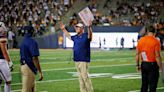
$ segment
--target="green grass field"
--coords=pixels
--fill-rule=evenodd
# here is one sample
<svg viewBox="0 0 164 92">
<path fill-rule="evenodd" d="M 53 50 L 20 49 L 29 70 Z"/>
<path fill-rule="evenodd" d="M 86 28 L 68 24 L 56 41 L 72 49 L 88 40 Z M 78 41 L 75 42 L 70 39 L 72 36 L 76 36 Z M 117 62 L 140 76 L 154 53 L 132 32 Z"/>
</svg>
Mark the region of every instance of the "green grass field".
<svg viewBox="0 0 164 92">
<path fill-rule="evenodd" d="M 136 72 L 135 65 L 135 50 L 126 50 L 118 51 L 116 50 L 112 51 L 92 50 L 91 55 L 91 63 L 89 68 L 90 70 L 90 74 L 94 89 L 94 92 L 139 92 L 140 86 L 141 85 L 140 74 Z M 78 79 L 76 75 L 76 70 L 74 64 L 75 63 L 71 60 L 72 56 L 72 51 L 70 50 L 55 50 L 51 49 L 53 50 L 40 50 L 40 57 L 41 65 L 44 75 L 44 79 L 43 81 L 37 81 L 36 88 L 37 92 L 79 92 L 79 84 Z M 19 51 L 17 50 L 10 50 L 10 55 L 14 63 L 14 70 L 12 73 L 12 92 L 20 92 L 21 88 L 21 77 L 19 67 L 20 69 L 19 58 Z M 160 79 L 159 81 L 158 88 L 158 92 L 164 92 L 164 83 L 163 85 Z M 164 61 L 164 50 L 162 53 L 163 59 Z M 37 75 L 37 80 L 38 80 L 38 76 Z"/>
</svg>

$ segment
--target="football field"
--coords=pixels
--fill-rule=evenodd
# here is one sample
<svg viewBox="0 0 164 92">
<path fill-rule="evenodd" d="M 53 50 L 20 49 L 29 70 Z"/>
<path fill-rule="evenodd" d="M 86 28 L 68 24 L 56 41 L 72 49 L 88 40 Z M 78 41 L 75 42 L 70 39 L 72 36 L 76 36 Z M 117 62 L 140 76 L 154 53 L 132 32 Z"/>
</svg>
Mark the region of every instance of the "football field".
<svg viewBox="0 0 164 92">
<path fill-rule="evenodd" d="M 139 92 L 140 86 L 141 85 L 140 74 L 139 72 L 136 72 L 135 61 L 135 50 L 119 50 L 121 51 L 115 50 L 106 51 L 104 50 L 91 50 L 91 62 L 89 68 L 90 76 L 93 84 L 94 92 Z M 50 49 L 46 50 L 40 50 L 40 61 L 44 76 L 44 80 L 43 81 L 36 81 L 36 88 L 37 92 L 79 92 L 79 84 L 77 75 L 73 60 L 72 59 L 72 50 L 70 49 Z M 21 88 L 21 76 L 20 71 L 19 54 L 19 50 L 10 50 L 10 55 L 14 64 L 14 70 L 12 73 L 12 92 L 20 92 Z M 158 91 L 156 92 L 164 92 L 164 85 L 161 81 L 161 79 L 160 78 L 158 85 Z M 160 54 L 163 56 L 163 61 L 164 59 L 164 51 Z M 37 80 L 38 80 L 38 75 L 36 79 Z"/>
</svg>

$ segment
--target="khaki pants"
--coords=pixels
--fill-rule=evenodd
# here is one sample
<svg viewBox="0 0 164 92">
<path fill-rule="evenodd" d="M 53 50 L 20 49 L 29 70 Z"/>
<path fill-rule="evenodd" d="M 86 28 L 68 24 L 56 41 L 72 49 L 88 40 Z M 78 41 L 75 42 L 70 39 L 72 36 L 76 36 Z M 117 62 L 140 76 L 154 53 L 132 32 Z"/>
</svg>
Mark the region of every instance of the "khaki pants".
<svg viewBox="0 0 164 92">
<path fill-rule="evenodd" d="M 27 65 L 26 64 L 21 66 L 22 80 L 22 92 L 35 92 L 35 75 Z"/>
<path fill-rule="evenodd" d="M 89 63 L 85 62 L 75 62 L 76 68 L 79 74 L 79 78 L 80 88 L 80 92 L 95 92 L 93 90 L 92 83 L 88 75 L 89 74 L 88 71 L 88 67 Z"/>
</svg>

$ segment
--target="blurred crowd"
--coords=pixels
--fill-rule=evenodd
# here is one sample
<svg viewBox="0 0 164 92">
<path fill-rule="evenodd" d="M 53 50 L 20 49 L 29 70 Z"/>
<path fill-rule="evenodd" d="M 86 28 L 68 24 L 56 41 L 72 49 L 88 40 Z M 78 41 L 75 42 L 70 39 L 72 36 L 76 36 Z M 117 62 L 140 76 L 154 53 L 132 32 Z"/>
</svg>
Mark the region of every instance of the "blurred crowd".
<svg viewBox="0 0 164 92">
<path fill-rule="evenodd" d="M 100 1 L 96 0 L 93 0 L 88 6 L 93 14 L 94 16 L 94 17 L 93 25 L 100 26 L 117 26 L 115 25 L 122 26 L 143 26 L 154 25 L 157 31 L 157 35 L 160 39 L 161 43 L 163 47 L 162 47 L 164 50 L 164 19 L 162 14 L 164 6 L 164 4 L 163 0 L 146 0 L 142 2 L 139 1 L 141 0 L 105 0 L 105 2 L 103 6 L 103 9 L 101 9 L 102 5 L 100 7 Z M 79 14 L 75 13 L 71 16 L 69 25 L 75 25 L 78 21 L 78 15 Z M 102 12 L 105 11 L 106 11 L 106 13 Z"/>
<path fill-rule="evenodd" d="M 63 16 L 68 12 L 70 7 L 78 0 L 2 0 L 0 6 L 0 21 L 5 22 L 9 31 L 10 38 L 13 37 L 13 41 L 16 37 L 14 36 L 23 36 L 24 34 L 24 30 L 22 30 L 24 26 L 28 25 L 32 25 L 34 27 L 35 31 L 35 32 L 34 36 L 38 37 L 46 33 L 47 31 L 51 33 L 56 31 L 56 23 L 61 20 L 62 16 Z M 93 25 L 102 26 L 118 25 L 127 26 L 143 26 L 151 24 L 154 24 L 155 28 L 161 33 L 164 34 L 163 31 L 159 31 L 164 29 L 164 18 L 161 17 L 164 6 L 164 2 L 161 0 L 146 0 L 146 2 L 140 2 L 137 0 L 105 0 L 104 5 L 100 5 L 99 0 L 79 0 L 79 2 L 86 2 L 86 3 L 92 12 L 94 16 L 94 18 Z M 71 16 L 70 20 L 69 25 L 74 25 L 78 22 L 79 18 L 77 12 L 76 12 Z M 105 13 L 103 12 L 101 11 L 105 11 Z"/>
<path fill-rule="evenodd" d="M 93 14 L 95 19 L 93 22 L 94 25 L 117 25 L 132 26 L 136 26 L 152 24 L 157 23 L 164 23 L 164 20 L 160 17 L 161 15 L 161 11 L 163 11 L 164 6 L 164 2 L 161 0 L 148 0 L 152 2 L 140 2 L 137 0 L 116 0 L 114 4 L 112 3 L 115 1 L 111 0 L 106 0 L 103 6 L 103 8 L 102 10 L 98 7 L 100 7 L 99 2 L 98 0 L 94 0 L 94 2 L 90 3 L 88 7 L 90 8 Z M 73 25 L 75 21 L 76 23 L 77 18 L 77 14 L 75 13 L 71 16 L 70 25 Z M 105 11 L 107 13 L 102 13 L 102 11 Z"/>
<path fill-rule="evenodd" d="M 34 27 L 35 31 L 35 36 L 39 36 L 43 34 L 48 30 L 52 31 L 50 32 L 55 32 L 55 28 L 56 22 L 60 20 L 63 15 L 68 11 L 69 7 L 71 7 L 75 0 L 3 0 L 3 2 L 4 3 L 0 4 L 0 21 L 5 22 L 6 26 L 7 24 L 8 29 L 14 33 L 19 36 L 24 35 L 24 30 L 23 32 L 22 27 L 27 25 L 31 25 Z"/>
</svg>

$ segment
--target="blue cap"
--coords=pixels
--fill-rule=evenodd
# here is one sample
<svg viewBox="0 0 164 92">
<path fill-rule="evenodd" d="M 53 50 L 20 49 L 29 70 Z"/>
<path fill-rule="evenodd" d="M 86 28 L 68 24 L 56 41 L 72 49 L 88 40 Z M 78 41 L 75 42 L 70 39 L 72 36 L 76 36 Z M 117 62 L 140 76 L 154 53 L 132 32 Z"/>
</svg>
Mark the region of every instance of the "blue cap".
<svg viewBox="0 0 164 92">
<path fill-rule="evenodd" d="M 34 32 L 34 28 L 31 26 L 24 26 L 23 29 L 25 32 L 26 33 L 32 34 Z"/>
</svg>

